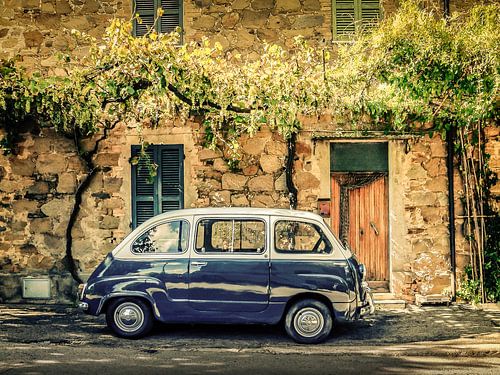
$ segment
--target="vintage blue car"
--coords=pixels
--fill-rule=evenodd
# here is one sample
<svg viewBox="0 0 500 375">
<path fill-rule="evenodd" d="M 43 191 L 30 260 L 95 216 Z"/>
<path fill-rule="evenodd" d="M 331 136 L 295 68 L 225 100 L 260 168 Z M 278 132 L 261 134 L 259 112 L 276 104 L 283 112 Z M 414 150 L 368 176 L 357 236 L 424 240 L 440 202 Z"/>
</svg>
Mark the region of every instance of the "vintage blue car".
<svg viewBox="0 0 500 375">
<path fill-rule="evenodd" d="M 155 321 L 170 323 L 241 323 L 274 324 L 284 322 L 286 331 L 291 338 L 300 343 L 319 343 L 328 337 L 335 321 L 353 320 L 374 311 L 370 290 L 364 281 L 365 268 L 336 238 L 320 216 L 308 212 L 278 209 L 236 208 L 203 208 L 173 211 L 156 216 L 142 224 L 128 235 L 103 261 L 79 289 L 80 306 L 86 313 L 94 315 L 105 313 L 108 326 L 120 337 L 137 338 L 147 334 Z"/>
</svg>

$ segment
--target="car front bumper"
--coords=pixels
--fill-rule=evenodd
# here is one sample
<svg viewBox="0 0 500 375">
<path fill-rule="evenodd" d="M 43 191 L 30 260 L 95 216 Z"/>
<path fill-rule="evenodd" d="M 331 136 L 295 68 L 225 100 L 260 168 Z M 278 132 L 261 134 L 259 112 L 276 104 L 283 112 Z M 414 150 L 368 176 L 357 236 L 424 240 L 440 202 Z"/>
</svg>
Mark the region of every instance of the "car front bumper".
<svg viewBox="0 0 500 375">
<path fill-rule="evenodd" d="M 368 315 L 373 314 L 375 310 L 375 308 L 373 300 L 373 295 L 370 288 L 369 287 L 366 282 L 363 282 L 362 287 L 364 296 L 365 296 L 363 305 L 361 306 L 360 313 L 360 317 L 362 317 Z"/>
</svg>

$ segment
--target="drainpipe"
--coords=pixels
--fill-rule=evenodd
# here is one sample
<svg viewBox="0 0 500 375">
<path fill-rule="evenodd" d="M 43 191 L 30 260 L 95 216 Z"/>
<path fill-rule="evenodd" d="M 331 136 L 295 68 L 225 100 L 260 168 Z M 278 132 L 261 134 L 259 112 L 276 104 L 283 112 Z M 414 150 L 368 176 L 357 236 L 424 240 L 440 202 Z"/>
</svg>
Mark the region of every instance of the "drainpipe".
<svg viewBox="0 0 500 375">
<path fill-rule="evenodd" d="M 286 177 L 286 185 L 289 192 L 290 209 L 296 209 L 297 205 L 297 189 L 293 182 L 293 164 L 295 156 L 296 141 L 297 133 L 292 133 L 291 137 L 288 139 L 287 146 L 288 153 L 286 163 L 285 169 Z"/>
<path fill-rule="evenodd" d="M 443 0 L 444 10 L 444 15 L 445 19 L 448 19 L 450 16 L 450 0 Z"/>
<path fill-rule="evenodd" d="M 451 129 L 447 131 L 447 166 L 448 188 L 448 197 L 449 219 L 449 231 L 450 253 L 451 276 L 452 278 L 451 282 L 452 294 L 452 301 L 455 301 L 456 297 L 456 258 L 455 235 L 455 208 L 454 185 L 454 150 L 455 128 L 451 126 Z"/>
</svg>

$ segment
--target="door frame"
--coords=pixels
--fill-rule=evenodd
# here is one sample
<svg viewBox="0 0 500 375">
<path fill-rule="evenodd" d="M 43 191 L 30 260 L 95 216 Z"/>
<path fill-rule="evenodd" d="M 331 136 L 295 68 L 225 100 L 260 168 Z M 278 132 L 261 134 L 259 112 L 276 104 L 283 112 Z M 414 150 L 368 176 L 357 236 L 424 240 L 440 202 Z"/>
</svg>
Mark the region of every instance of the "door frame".
<svg viewBox="0 0 500 375">
<path fill-rule="evenodd" d="M 388 289 L 391 294 L 394 290 L 393 257 L 394 253 L 393 232 L 394 221 L 396 220 L 397 213 L 404 214 L 404 206 L 402 210 L 398 207 L 401 206 L 402 200 L 395 200 L 396 193 L 401 191 L 394 182 L 394 177 L 397 172 L 394 164 L 399 149 L 398 144 L 390 140 L 381 138 L 372 138 L 368 139 L 358 138 L 339 138 L 328 142 L 328 162 L 330 164 L 331 154 L 331 144 L 338 143 L 387 143 L 387 183 L 386 187 L 387 193 L 387 224 L 388 228 L 387 233 L 387 253 L 388 261 L 387 265 L 388 279 Z M 329 200 L 332 196 L 332 176 L 333 172 L 329 164 L 328 183 L 329 189 Z M 333 231 L 334 226 L 332 221 L 335 220 L 333 213 L 333 204 L 331 200 L 330 205 L 330 222 L 329 224 Z M 399 235 L 404 237 L 405 234 L 399 233 Z M 394 204 L 399 203 L 397 207 Z"/>
</svg>

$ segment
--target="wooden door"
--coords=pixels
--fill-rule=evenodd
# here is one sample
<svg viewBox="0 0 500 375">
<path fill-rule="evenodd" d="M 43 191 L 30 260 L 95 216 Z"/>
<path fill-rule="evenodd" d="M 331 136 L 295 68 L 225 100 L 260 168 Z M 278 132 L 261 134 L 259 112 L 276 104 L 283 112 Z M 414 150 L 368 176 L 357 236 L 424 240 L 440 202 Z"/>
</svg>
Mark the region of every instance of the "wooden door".
<svg viewBox="0 0 500 375">
<path fill-rule="evenodd" d="M 386 283 L 389 279 L 388 264 L 388 205 L 387 176 L 382 176 L 374 181 L 358 188 L 348 190 L 348 215 L 340 215 L 340 204 L 341 188 L 336 179 L 332 176 L 332 210 L 331 214 L 333 231 L 340 236 L 341 217 L 345 217 L 348 222 L 347 242 L 361 263 L 365 264 L 367 271 L 367 280 L 381 282 L 380 287 L 384 288 Z"/>
</svg>

